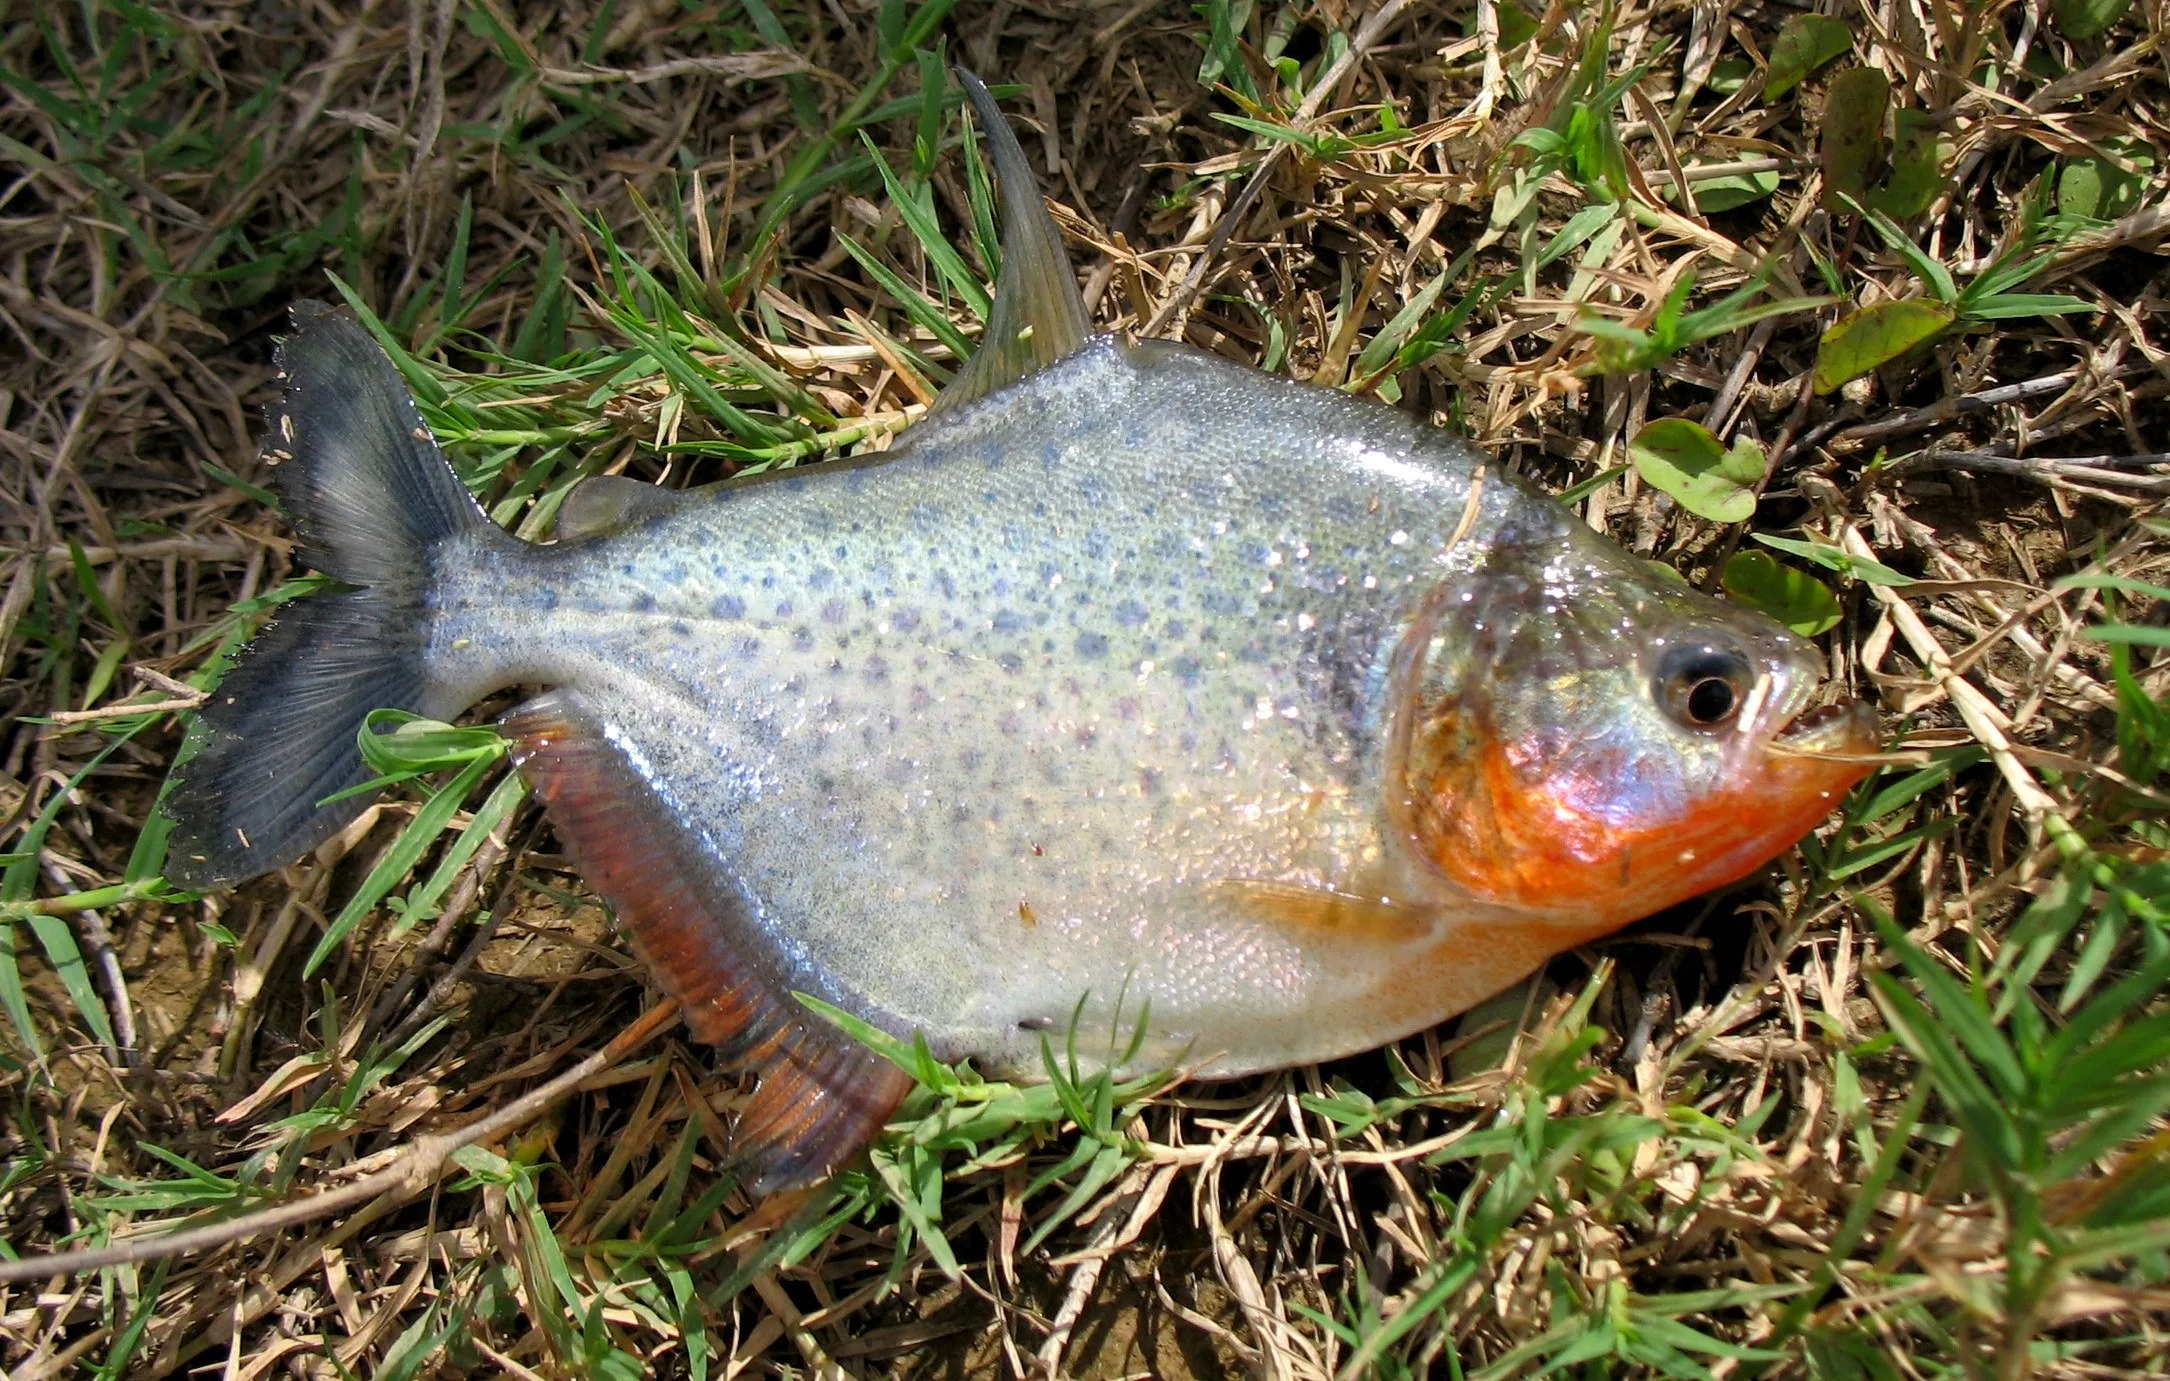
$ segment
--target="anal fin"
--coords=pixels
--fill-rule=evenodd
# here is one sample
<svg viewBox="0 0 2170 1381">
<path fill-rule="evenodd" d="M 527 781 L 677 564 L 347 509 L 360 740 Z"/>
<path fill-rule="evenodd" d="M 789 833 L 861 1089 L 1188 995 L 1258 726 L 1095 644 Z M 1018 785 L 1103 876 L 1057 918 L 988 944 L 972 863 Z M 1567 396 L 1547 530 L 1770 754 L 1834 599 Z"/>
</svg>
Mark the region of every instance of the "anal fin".
<svg viewBox="0 0 2170 1381">
<path fill-rule="evenodd" d="M 732 1129 L 732 1154 L 748 1191 L 756 1197 L 815 1184 L 864 1149 L 912 1087 L 908 1075 L 801 1008 L 746 917 L 734 890 L 706 859 L 684 827 L 666 815 L 626 756 L 570 696 L 552 691 L 515 709 L 501 726 L 515 742 L 514 761 L 539 796 L 560 839 L 590 886 L 612 904 L 633 948 L 664 990 L 681 1003 L 694 1039 L 719 1046 L 726 1063 L 755 1072 L 758 1087 Z"/>
</svg>

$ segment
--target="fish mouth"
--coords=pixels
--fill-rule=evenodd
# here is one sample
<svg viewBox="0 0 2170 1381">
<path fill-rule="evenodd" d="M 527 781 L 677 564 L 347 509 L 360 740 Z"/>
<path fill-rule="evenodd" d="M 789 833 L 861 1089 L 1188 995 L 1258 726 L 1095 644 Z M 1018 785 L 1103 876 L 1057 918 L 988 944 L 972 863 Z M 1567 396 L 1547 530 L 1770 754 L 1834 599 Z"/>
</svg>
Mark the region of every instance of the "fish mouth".
<svg viewBox="0 0 2170 1381">
<path fill-rule="evenodd" d="M 1864 701 L 1854 699 L 1795 712 L 1776 726 L 1767 739 L 1768 748 L 1784 753 L 1821 757 L 1848 757 L 1875 753 L 1880 745 L 1875 713 Z"/>
</svg>

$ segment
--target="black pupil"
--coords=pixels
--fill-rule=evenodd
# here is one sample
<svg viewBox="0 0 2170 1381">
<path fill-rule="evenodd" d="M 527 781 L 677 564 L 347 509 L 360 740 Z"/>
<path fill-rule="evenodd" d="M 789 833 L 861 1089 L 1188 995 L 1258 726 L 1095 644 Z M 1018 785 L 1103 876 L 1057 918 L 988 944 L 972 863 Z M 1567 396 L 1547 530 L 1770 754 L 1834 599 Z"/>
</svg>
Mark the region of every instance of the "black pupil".
<svg viewBox="0 0 2170 1381">
<path fill-rule="evenodd" d="M 1689 689 L 1686 702 L 1687 713 L 1698 724 L 1715 724 L 1727 718 L 1736 707 L 1736 693 L 1729 682 L 1715 677 L 1707 677 L 1695 682 Z"/>
</svg>

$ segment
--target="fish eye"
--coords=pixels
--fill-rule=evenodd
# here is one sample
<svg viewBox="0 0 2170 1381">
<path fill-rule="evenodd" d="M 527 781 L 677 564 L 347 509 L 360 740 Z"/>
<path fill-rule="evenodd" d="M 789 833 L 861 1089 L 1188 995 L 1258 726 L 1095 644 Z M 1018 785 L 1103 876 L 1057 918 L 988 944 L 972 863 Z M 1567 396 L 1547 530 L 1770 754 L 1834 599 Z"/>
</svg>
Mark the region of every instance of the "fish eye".
<svg viewBox="0 0 2170 1381">
<path fill-rule="evenodd" d="M 1716 728 L 1730 722 L 1738 713 L 1754 673 L 1748 658 L 1736 649 L 1708 643 L 1674 647 L 1665 653 L 1658 667 L 1655 687 L 1660 703 L 1671 717 L 1685 726 L 1700 729 Z"/>
</svg>

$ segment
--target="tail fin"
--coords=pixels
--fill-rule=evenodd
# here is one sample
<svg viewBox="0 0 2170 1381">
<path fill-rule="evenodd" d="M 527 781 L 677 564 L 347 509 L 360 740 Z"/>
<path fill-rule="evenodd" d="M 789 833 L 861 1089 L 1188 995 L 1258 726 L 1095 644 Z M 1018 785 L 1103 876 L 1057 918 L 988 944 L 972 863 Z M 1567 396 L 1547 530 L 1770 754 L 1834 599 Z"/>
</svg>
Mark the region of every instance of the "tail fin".
<svg viewBox="0 0 2170 1381">
<path fill-rule="evenodd" d="M 427 636 L 424 610 L 435 547 L 451 538 L 497 532 L 438 450 L 395 366 L 351 312 L 304 301 L 293 308 L 295 331 L 278 349 L 284 398 L 272 412 L 265 450 L 309 566 L 357 588 L 289 605 L 247 650 L 201 713 L 203 740 L 164 807 L 175 823 L 165 875 L 176 884 L 198 891 L 230 886 L 292 861 L 336 833 L 367 804 L 360 796 L 322 805 L 325 798 L 369 780 L 355 739 L 367 713 L 388 706 L 442 718 L 465 707 L 431 684 L 424 661 Z"/>
</svg>

